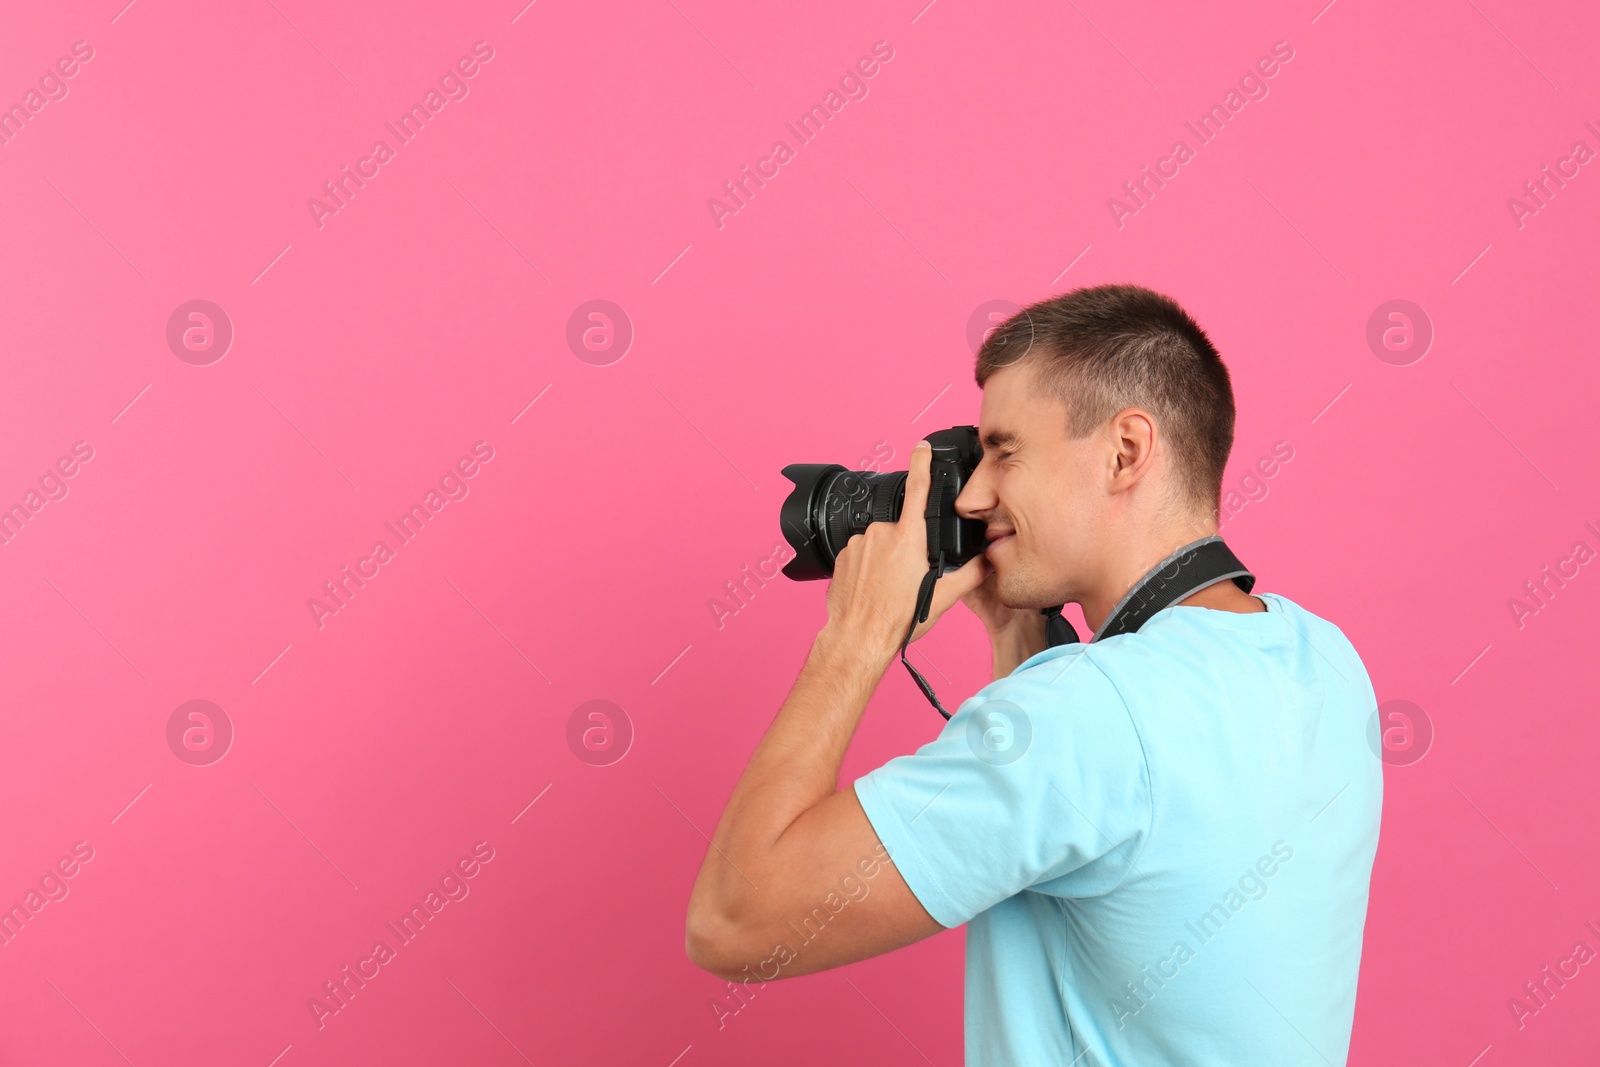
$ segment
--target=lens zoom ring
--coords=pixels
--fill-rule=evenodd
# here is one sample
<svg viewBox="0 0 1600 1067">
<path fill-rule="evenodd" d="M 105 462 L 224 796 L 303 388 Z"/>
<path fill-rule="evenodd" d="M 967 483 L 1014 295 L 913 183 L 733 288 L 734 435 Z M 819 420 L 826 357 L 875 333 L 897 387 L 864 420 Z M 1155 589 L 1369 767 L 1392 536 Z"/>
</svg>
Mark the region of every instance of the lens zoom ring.
<svg viewBox="0 0 1600 1067">
<path fill-rule="evenodd" d="M 830 555 L 835 558 L 848 542 L 850 534 L 850 510 L 847 493 L 849 471 L 842 471 L 836 473 L 823 488 L 818 498 L 819 509 L 822 513 L 821 524 Z"/>
<path fill-rule="evenodd" d="M 872 499 L 872 522 L 888 522 L 897 520 L 896 501 L 902 484 L 887 479 L 875 484 Z"/>
</svg>

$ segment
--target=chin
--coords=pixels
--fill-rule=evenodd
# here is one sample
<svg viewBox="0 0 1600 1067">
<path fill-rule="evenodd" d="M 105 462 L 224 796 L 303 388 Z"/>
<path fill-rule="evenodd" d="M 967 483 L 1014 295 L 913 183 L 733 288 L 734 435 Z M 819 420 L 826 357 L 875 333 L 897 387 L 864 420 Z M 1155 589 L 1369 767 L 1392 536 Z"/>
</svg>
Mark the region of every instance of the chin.
<svg viewBox="0 0 1600 1067">
<path fill-rule="evenodd" d="M 999 573 L 997 567 L 997 592 L 1002 603 L 1008 608 L 1019 609 L 1049 606 L 1034 602 L 1037 600 L 1036 591 L 1023 575 Z"/>
<path fill-rule="evenodd" d="M 997 566 L 997 592 L 1002 603 L 1011 609 L 1040 609 L 1062 605 L 1067 601 L 1061 596 L 1054 597 L 1039 583 L 1029 575 L 1021 572 L 1014 567 L 1003 570 Z"/>
</svg>

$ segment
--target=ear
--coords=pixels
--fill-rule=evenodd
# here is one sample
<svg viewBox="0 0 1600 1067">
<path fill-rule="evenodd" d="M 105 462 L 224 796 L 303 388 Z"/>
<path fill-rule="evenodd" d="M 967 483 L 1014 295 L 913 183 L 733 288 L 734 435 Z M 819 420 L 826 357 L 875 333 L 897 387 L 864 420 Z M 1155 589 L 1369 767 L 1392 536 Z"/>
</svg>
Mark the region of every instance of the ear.
<svg viewBox="0 0 1600 1067">
<path fill-rule="evenodd" d="M 1140 408 L 1127 408 L 1112 417 L 1107 427 L 1112 446 L 1111 488 L 1113 492 L 1128 490 L 1141 481 L 1150 469 L 1158 436 L 1155 420 L 1149 412 Z"/>
</svg>

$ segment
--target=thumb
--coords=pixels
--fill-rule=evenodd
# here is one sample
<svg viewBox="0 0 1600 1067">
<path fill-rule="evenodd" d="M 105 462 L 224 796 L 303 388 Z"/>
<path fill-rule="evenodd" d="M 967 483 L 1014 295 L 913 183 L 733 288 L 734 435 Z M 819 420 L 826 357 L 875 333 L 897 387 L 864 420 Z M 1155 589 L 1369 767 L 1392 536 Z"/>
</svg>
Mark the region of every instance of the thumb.
<svg viewBox="0 0 1600 1067">
<path fill-rule="evenodd" d="M 922 526 L 925 521 L 925 514 L 931 483 L 931 466 L 932 448 L 928 440 L 922 439 L 914 446 L 909 463 L 902 501 L 902 508 L 899 521 L 902 526 Z"/>
</svg>

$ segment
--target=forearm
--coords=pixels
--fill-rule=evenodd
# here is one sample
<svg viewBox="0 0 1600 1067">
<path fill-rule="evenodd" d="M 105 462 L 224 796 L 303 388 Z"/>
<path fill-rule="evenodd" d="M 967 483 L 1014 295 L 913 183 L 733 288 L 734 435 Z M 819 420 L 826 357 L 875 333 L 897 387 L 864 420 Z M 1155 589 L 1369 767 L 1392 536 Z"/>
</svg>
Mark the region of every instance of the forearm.
<svg viewBox="0 0 1600 1067">
<path fill-rule="evenodd" d="M 691 909 L 708 907 L 728 918 L 735 918 L 745 894 L 762 885 L 763 874 L 783 834 L 804 812 L 836 792 L 843 758 L 865 707 L 893 658 L 864 638 L 826 627 L 818 634 L 793 688 L 749 761 L 722 814 L 691 895 Z"/>
</svg>

